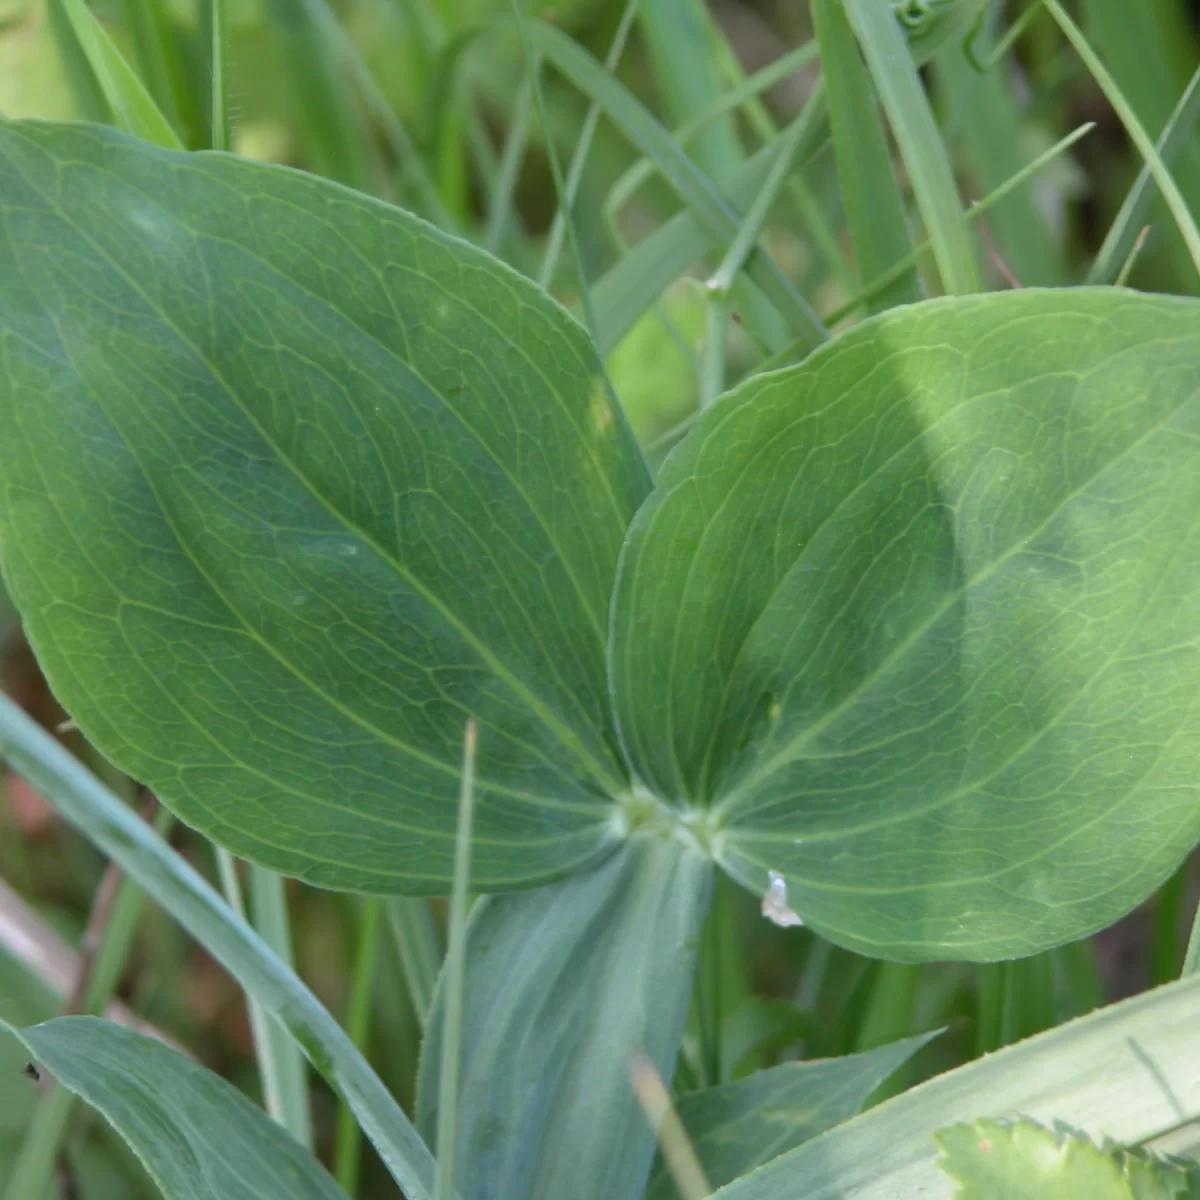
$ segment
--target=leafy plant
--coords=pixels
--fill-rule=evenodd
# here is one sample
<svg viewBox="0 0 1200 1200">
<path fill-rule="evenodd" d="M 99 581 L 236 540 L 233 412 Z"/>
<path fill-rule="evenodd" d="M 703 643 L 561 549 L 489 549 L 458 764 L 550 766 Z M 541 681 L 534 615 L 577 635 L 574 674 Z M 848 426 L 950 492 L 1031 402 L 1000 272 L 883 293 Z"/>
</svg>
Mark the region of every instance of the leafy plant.
<svg viewBox="0 0 1200 1200">
<path fill-rule="evenodd" d="M 45 677 L 92 747 L 222 849 L 255 862 L 261 941 L 188 866 L 10 705 L 0 711 L 4 755 L 231 968 L 256 1004 L 258 1038 L 292 1142 L 229 1086 L 149 1039 L 79 1016 L 16 1032 L 34 1058 L 110 1119 L 168 1197 L 346 1194 L 311 1156 L 291 1037 L 338 1092 L 408 1197 L 666 1197 L 671 1188 L 628 1074 L 673 1080 L 711 944 L 710 900 L 719 875 L 743 887 L 777 926 L 805 926 L 831 946 L 885 960 L 862 1027 L 898 1037 L 886 1005 L 912 963 L 1013 961 L 1064 946 L 1115 922 L 1170 878 L 1200 838 L 1197 609 L 1200 582 L 1200 302 L 1094 286 L 983 293 L 968 220 L 917 66 L 987 23 L 980 4 L 817 0 L 815 34 L 831 77 L 792 126 L 742 163 L 729 125 L 714 125 L 691 156 L 617 80 L 561 31 L 517 17 L 523 44 L 588 93 L 668 179 L 687 207 L 634 252 L 641 281 L 580 279 L 586 328 L 529 279 L 470 242 L 359 190 L 226 153 L 190 152 L 85 5 L 64 3 L 81 79 L 114 127 L 30 121 L 0 127 L 0 565 Z M 718 1053 L 661 1131 L 664 1163 L 688 1162 L 678 1185 L 739 1199 L 898 1192 L 944 1167 L 972 1196 L 1079 1187 L 1086 1170 L 1119 1195 L 1188 1194 L 1183 1164 L 1093 1144 L 1090 1134 L 1139 1144 L 1167 1131 L 1159 1085 L 1172 1055 L 1196 1055 L 1186 1028 L 1163 1034 L 1200 985 L 1192 978 L 957 1070 L 853 1117 L 927 1037 L 724 1079 Z M 425 1034 L 413 1123 L 291 968 L 282 884 L 270 871 L 339 891 L 419 897 L 455 892 L 448 959 L 435 992 L 412 988 Z M 718 239 L 724 252 L 708 287 L 699 412 L 656 473 L 632 433 L 601 358 L 661 290 L 662 277 Z M 834 336 L 758 238 L 776 196 L 828 132 L 873 316 Z M 369 188 L 384 162 L 377 145 L 352 143 L 357 105 L 382 103 L 362 73 L 351 98 L 319 31 L 333 19 L 319 3 L 290 12 L 296 57 L 339 103 L 308 106 L 307 141 L 327 173 Z M 926 300 L 876 100 L 891 125 L 946 297 Z M 1192 254 L 1200 243 L 1187 203 L 1133 109 L 1117 105 Z M 695 8 L 647 17 L 647 44 L 670 73 L 679 29 L 711 37 Z M 739 312 L 765 367 L 726 392 L 725 322 Z M 411 185 L 444 226 L 467 213 L 460 173 Z M 406 963 L 436 960 L 413 910 L 393 910 Z M 1072 1120 L 1079 1095 L 1105 1123 L 1064 1139 L 1015 1117 Z M 1116 1032 L 1138 1051 L 1103 1081 L 1081 1067 Z M 696 119 L 714 63 L 667 91 L 679 118 Z M 450 88 L 465 42 L 445 42 L 439 88 Z M 1046 6 L 1087 62 L 1091 47 L 1058 4 Z M 227 141 L 220 69 L 209 141 Z M 436 136 L 468 141 L 465 101 Z M 214 5 L 209 53 L 219 68 L 225 29 Z M 1170 1109 L 1196 1110 L 1190 1075 Z M 996 1046 L 1013 1003 L 998 993 Z M 227 896 L 238 900 L 237 870 L 223 858 Z M 1054 1067 L 1071 1086 L 1043 1092 Z M 487 893 L 465 921 L 466 891 Z M 529 103 L 547 113 L 536 73 Z"/>
</svg>

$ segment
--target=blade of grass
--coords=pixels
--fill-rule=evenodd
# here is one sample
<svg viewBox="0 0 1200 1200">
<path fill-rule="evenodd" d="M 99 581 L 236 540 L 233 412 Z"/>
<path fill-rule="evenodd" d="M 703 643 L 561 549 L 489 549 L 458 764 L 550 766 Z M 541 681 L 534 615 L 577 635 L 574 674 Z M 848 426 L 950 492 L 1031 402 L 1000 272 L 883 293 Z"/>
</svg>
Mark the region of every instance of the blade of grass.
<svg viewBox="0 0 1200 1200">
<path fill-rule="evenodd" d="M 1009 179 L 1023 166 L 1025 134 L 1008 73 L 1001 71 L 982 72 L 974 67 L 958 42 L 950 42 L 934 60 L 936 89 L 944 115 L 946 142 L 957 149 L 957 162 L 980 193 L 988 193 Z M 1043 207 L 1030 192 L 1013 192 L 993 209 L 987 223 L 1005 261 L 1025 286 L 1058 286 L 1067 281 L 1062 241 L 1051 228 Z M 987 28 L 979 34 L 979 45 L 991 43 Z"/>
<path fill-rule="evenodd" d="M 966 219 L 970 222 L 979 219 L 996 203 L 1001 200 L 1094 129 L 1094 123 L 1088 123 L 1073 131 L 1029 163 L 1000 187 L 967 210 Z M 871 297 L 894 281 L 902 271 L 918 261 L 921 256 L 932 252 L 932 243 L 927 239 L 916 246 L 910 254 L 829 315 L 826 322 L 831 326 L 835 326 L 859 308 L 864 306 Z M 794 342 L 756 367 L 756 373 L 779 369 L 800 361 L 807 351 L 802 343 Z"/>
<path fill-rule="evenodd" d="M 484 248 L 494 254 L 499 253 L 503 237 L 512 219 L 514 208 L 513 203 L 522 165 L 527 152 L 531 127 L 533 96 L 531 79 L 527 76 L 522 83 L 514 105 L 498 170 L 496 184 L 491 197 L 483 244 Z M 540 70 L 540 64 L 535 61 L 532 71 Z"/>
<path fill-rule="evenodd" d="M 331 1086 L 346 1098 L 390 1172 L 410 1200 L 430 1200 L 434 1161 L 423 1141 L 353 1043 L 316 997 L 181 856 L 156 835 L 74 758 L 10 700 L 0 694 L 0 757 L 42 792 L 66 818 L 187 930 L 289 1031 Z"/>
<path fill-rule="evenodd" d="M 211 81 L 209 126 L 210 146 L 213 150 L 228 151 L 231 146 L 227 66 L 228 31 L 225 0 L 210 0 L 208 10 L 209 64 Z"/>
<path fill-rule="evenodd" d="M 157 107 L 145 87 L 113 43 L 102 25 L 82 0 L 50 0 L 50 10 L 53 26 L 63 51 L 69 77 L 83 103 L 84 115 L 110 123 L 157 145 L 177 149 L 183 148 L 178 135 Z"/>
<path fill-rule="evenodd" d="M 979 964 L 976 970 L 977 988 L 976 1027 L 976 1054 L 981 1057 L 1014 1042 L 1016 997 L 1015 992 L 1015 968 L 1012 962 Z"/>
<path fill-rule="evenodd" d="M 721 116 L 741 107 L 764 91 L 816 60 L 818 53 L 817 43 L 812 39 L 777 59 L 721 95 L 713 104 L 675 129 L 671 135 L 682 145 L 687 145 L 695 135 Z M 621 174 L 608 193 L 605 205 L 607 213 L 614 214 L 625 206 L 639 189 L 655 175 L 656 165 L 650 158 L 641 157 Z M 773 130 L 764 140 L 773 140 L 775 135 Z"/>
<path fill-rule="evenodd" d="M 775 156 L 763 185 L 741 223 L 720 264 L 707 282 L 708 289 L 723 303 L 728 300 L 735 282 L 741 273 L 750 255 L 755 252 L 762 229 L 785 183 L 797 165 L 797 158 L 806 137 L 806 129 L 802 123 L 794 122 L 778 140 Z"/>
<path fill-rule="evenodd" d="M 64 74 L 77 115 L 80 119 L 99 123 L 114 124 L 115 118 L 77 33 L 64 0 L 47 0 L 45 12 L 62 65 Z"/>
<path fill-rule="evenodd" d="M 845 0 L 845 9 L 856 34 L 901 153 L 927 231 L 944 288 L 950 294 L 965 294 L 981 290 L 981 281 L 950 162 L 902 29 L 887 0 Z"/>
<path fill-rule="evenodd" d="M 916 1005 L 925 971 L 921 965 L 881 962 L 878 968 L 855 1039 L 855 1050 L 866 1051 L 897 1041 L 912 1034 L 916 1028 Z M 873 1093 L 877 1101 L 898 1094 L 907 1088 L 911 1071 L 905 1063 Z"/>
<path fill-rule="evenodd" d="M 301 6 L 311 26 L 336 55 L 336 62 L 352 79 L 367 113 L 378 127 L 393 154 L 402 165 L 404 174 L 413 186 L 420 209 L 427 219 L 444 229 L 456 232 L 459 228 L 442 203 L 436 185 L 407 128 L 381 89 L 359 51 L 325 0 L 287 0 L 289 4 Z"/>
<path fill-rule="evenodd" d="M 587 328 L 593 341 L 597 340 L 596 318 L 583 258 L 579 245 L 551 124 L 546 106 L 540 71 L 535 68 L 540 61 L 539 53 L 535 51 L 524 9 L 525 0 L 511 0 L 512 8 L 517 26 L 536 108 L 545 141 L 547 157 L 551 170 L 558 210 L 564 214 L 564 223 L 580 290 L 580 297 Z"/>
<path fill-rule="evenodd" d="M 1200 907 L 1198 907 L 1193 921 L 1185 954 L 1184 964 L 1180 974 L 1182 979 L 1196 973 L 1200 966 Z"/>
<path fill-rule="evenodd" d="M 344 1024 L 347 1032 L 356 1047 L 366 1056 L 369 1044 L 373 993 L 378 966 L 383 902 L 379 897 L 365 897 L 361 907 L 358 940 L 354 960 L 354 970 Z M 356 1200 L 359 1193 L 362 1155 L 361 1132 L 350 1108 L 343 1101 L 339 1103 L 334 1150 L 334 1177 L 350 1200 Z"/>
<path fill-rule="evenodd" d="M 301 1144 L 311 1151 L 314 1145 L 307 1064 L 299 1048 L 286 1031 L 264 1013 L 268 1051 L 272 1066 L 278 1111 L 277 1119 Z M 252 925 L 285 964 L 294 969 L 293 943 L 284 880 L 279 874 L 252 863 L 250 869 L 250 908 Z"/>
<path fill-rule="evenodd" d="M 440 45 L 430 70 L 430 79 L 424 103 L 425 144 L 431 147 L 437 185 L 442 203 L 460 225 L 465 225 L 469 216 L 469 177 L 465 112 L 468 98 L 462 85 L 463 67 L 470 49 L 483 30 L 479 27 L 471 27 L 460 31 Z"/>
<path fill-rule="evenodd" d="M 119 867 L 110 864 L 98 887 L 80 954 L 78 975 L 64 1005 L 64 1014 L 100 1015 L 115 994 L 128 960 L 145 902 L 145 893 L 135 883 L 121 876 Z M 3 1196 L 5 1200 L 25 1200 L 47 1194 L 67 1137 L 77 1098 L 66 1088 L 53 1082 L 40 1098 L 14 1163 Z M 174 821 L 170 813 L 159 809 L 153 822 L 158 835 L 165 836 Z"/>
<path fill-rule="evenodd" d="M 726 246 L 737 234 L 741 220 L 719 191 L 644 106 L 604 70 L 588 53 L 560 32 L 538 21 L 528 27 L 533 46 L 577 87 L 601 106 L 643 153 L 654 160 L 664 176 L 718 243 Z M 810 338 L 815 347 L 828 336 L 812 309 L 774 262 L 760 252 L 753 253 L 747 263 L 747 273 L 784 318 L 795 335 Z"/>
<path fill-rule="evenodd" d="M 415 1014 L 421 1030 L 425 1030 L 442 961 L 442 953 L 436 924 L 428 900 L 422 898 L 390 897 L 385 902 L 387 920 L 401 963 Z"/>
<path fill-rule="evenodd" d="M 292 1060 L 297 1050 L 296 1045 L 269 1016 L 265 1008 L 254 996 L 247 994 L 250 1022 L 265 1111 L 300 1143 L 310 1149 L 312 1145 L 311 1118 L 308 1109 L 308 1093 L 303 1064 L 296 1070 Z M 236 860 L 226 849 L 215 845 L 216 862 L 223 893 L 230 908 L 244 921 L 247 915 Z M 272 949 L 287 966 L 291 967 L 289 937 L 287 955 L 279 954 L 279 946 L 272 945 Z M 256 912 L 253 923 L 258 933 L 270 945 L 271 939 L 261 926 Z M 273 926 L 277 915 L 270 914 L 274 919 L 264 923 Z M 290 1091 L 298 1085 L 298 1096 Z"/>
<path fill-rule="evenodd" d="M 702 1200 L 712 1194 L 712 1190 L 680 1119 L 673 1105 L 668 1091 L 652 1062 L 643 1055 L 637 1053 L 630 1059 L 629 1068 L 631 1085 L 658 1142 L 663 1158 L 683 1200 Z"/>
<path fill-rule="evenodd" d="M 316 172 L 365 192 L 376 192 L 377 175 L 373 164 L 368 131 L 345 78 L 341 74 L 336 48 L 324 26 L 306 0 L 269 0 L 268 12 L 290 74 L 297 126 L 311 156 L 310 167 Z"/>
<path fill-rule="evenodd" d="M 122 11 L 125 26 L 129 29 L 140 74 L 145 80 L 148 91 L 161 112 L 187 145 L 197 145 L 201 142 L 202 119 L 184 55 L 177 23 L 165 0 L 123 0 Z"/>
<path fill-rule="evenodd" d="M 568 170 L 562 202 L 556 210 L 548 238 L 545 254 L 539 276 L 539 282 L 543 289 L 548 289 L 556 271 L 564 234 L 567 214 L 572 210 L 602 110 L 598 102 L 592 101 L 586 114 Z M 639 8 L 640 0 L 627 0 L 604 63 L 605 69 L 611 72 L 617 67 Z"/>
<path fill-rule="evenodd" d="M 656 86 L 662 94 L 671 123 L 678 125 L 709 109 L 722 92 L 721 34 L 713 23 L 704 0 L 654 0 L 641 9 L 639 24 L 651 63 Z M 692 153 L 698 166 L 712 179 L 725 179 L 737 169 L 744 157 L 734 122 L 724 114 L 709 121 L 693 140 Z"/>
<path fill-rule="evenodd" d="M 469 902 L 470 861 L 474 806 L 474 782 L 477 745 L 477 726 L 472 718 L 466 726 L 456 843 L 454 880 L 450 908 L 448 950 L 446 964 L 446 1001 L 440 1075 L 441 1085 L 438 1099 L 436 1200 L 454 1200 L 454 1172 L 457 1138 L 457 1112 L 462 1033 L 466 930 Z"/>
<path fill-rule="evenodd" d="M 911 248 L 903 197 L 895 179 L 885 136 L 869 80 L 841 0 L 813 0 L 812 11 L 821 53 L 834 147 L 846 216 L 862 279 L 875 279 L 907 258 Z M 915 302 L 923 296 L 916 268 L 910 266 L 891 284 L 867 301 L 869 312 L 880 312 L 897 305 Z"/>
<path fill-rule="evenodd" d="M 1186 0 L 1142 0 L 1132 5 L 1125 0 L 1085 0 L 1076 7 L 1077 19 L 1147 134 L 1159 138 L 1177 101 L 1200 62 L 1194 28 L 1188 16 Z M 1194 274 L 1185 240 L 1165 222 L 1159 233 L 1153 268 L 1158 274 L 1154 285 L 1165 290 L 1195 291 Z M 1190 141 L 1177 156 L 1170 170 L 1192 214 L 1200 212 L 1200 147 Z"/>
<path fill-rule="evenodd" d="M 1147 213 L 1155 193 L 1153 171 L 1148 160 L 1143 165 L 1105 239 L 1087 276 L 1087 283 L 1097 285 L 1113 282 L 1134 251 L 1136 243 L 1144 231 Z M 1169 168 L 1191 136 L 1200 113 L 1200 69 L 1196 70 L 1156 142 L 1157 155 L 1165 168 Z"/>
<path fill-rule="evenodd" d="M 1113 108 L 1150 170 L 1183 238 L 1195 270 L 1200 276 L 1200 231 L 1177 184 L 1127 99 L 1080 29 L 1057 0 L 1042 1 L 1091 74 Z"/>
<path fill-rule="evenodd" d="M 1137 236 L 1131 249 L 1114 282 L 1113 287 L 1126 287 L 1130 276 L 1136 265 L 1138 259 L 1151 233 L 1151 226 L 1145 226 Z"/>
<path fill-rule="evenodd" d="M 803 174 L 798 170 L 787 178 L 785 190 L 793 205 L 802 230 L 839 286 L 848 292 L 855 286 L 842 252 L 838 237 L 827 218 L 824 207 L 810 188 Z M 739 105 L 751 130 L 763 145 L 774 142 L 780 133 L 779 127 L 762 99 L 760 89 L 752 90 Z M 755 77 L 746 74 L 739 59 L 724 37 L 718 40 L 718 50 L 730 90 L 722 95 L 738 93 Z M 818 49 L 815 38 L 781 57 L 758 74 L 777 68 L 779 62 L 795 55 L 815 56 Z M 811 93 L 804 105 L 813 101 Z M 803 159 L 810 158 L 806 150 Z"/>
<path fill-rule="evenodd" d="M 968 222 L 976 221 L 1027 181 L 1095 128 L 1095 123 L 1087 123 L 1073 131 L 1037 157 L 997 188 L 967 210 L 965 215 Z M 829 325 L 835 325 L 858 308 L 863 306 L 872 294 L 892 281 L 901 268 L 919 260 L 921 256 L 933 252 L 932 240 L 927 239 L 915 247 L 909 256 L 869 285 L 857 296 L 846 302 L 827 318 Z"/>
<path fill-rule="evenodd" d="M 1091 938 L 1060 947 L 1052 952 L 1055 991 L 1058 1002 L 1058 1017 L 1060 1024 L 1104 1005 L 1106 999 Z"/>
</svg>

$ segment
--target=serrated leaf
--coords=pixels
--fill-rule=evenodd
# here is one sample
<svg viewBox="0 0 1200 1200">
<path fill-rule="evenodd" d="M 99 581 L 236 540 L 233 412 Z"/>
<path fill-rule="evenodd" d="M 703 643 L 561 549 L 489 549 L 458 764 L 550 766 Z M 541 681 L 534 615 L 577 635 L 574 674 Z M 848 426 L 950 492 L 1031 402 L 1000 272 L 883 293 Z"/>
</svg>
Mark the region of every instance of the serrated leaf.
<svg viewBox="0 0 1200 1200">
<path fill-rule="evenodd" d="M 1117 1148 L 1105 1150 L 1084 1136 L 1066 1132 L 1055 1133 L 1029 1121 L 1006 1122 L 984 1119 L 971 1124 L 957 1124 L 934 1135 L 941 1154 L 938 1165 L 960 1185 L 955 1195 L 962 1200 L 1078 1200 L 1175 1200 L 1188 1194 L 1187 1174 L 1180 1166 L 1146 1157 L 1131 1156 Z"/>
<path fill-rule="evenodd" d="M 708 906 L 712 872 L 709 862 L 681 841 L 637 836 L 600 866 L 545 889 L 483 900 L 472 917 L 468 933 L 456 1169 L 463 1200 L 640 1200 L 654 1155 L 654 1137 L 635 1099 L 628 1072 L 630 1055 L 643 1051 L 667 1080 L 672 1076 L 690 1001 L 699 937 Z M 431 1016 L 418 1087 L 418 1126 L 431 1139 L 436 1128 L 444 996 L 442 980 Z"/>
<path fill-rule="evenodd" d="M 56 1079 L 101 1112 L 130 1145 L 167 1200 L 345 1200 L 345 1194 L 316 1160 L 235 1088 L 210 1071 L 159 1042 L 112 1023 L 89 1017 L 68 1017 L 12 1032 Z"/>
<path fill-rule="evenodd" d="M 828 1060 L 787 1063 L 758 1072 L 734 1083 L 687 1093 L 675 1105 L 710 1184 L 716 1189 L 857 1114 L 877 1087 L 937 1034 L 926 1034 L 859 1054 Z M 675 1184 L 659 1163 L 644 1200 L 676 1200 Z"/>
<path fill-rule="evenodd" d="M 789 907 L 834 942 L 895 960 L 1018 957 L 1087 934 L 1126 913 L 1169 874 L 1200 836 L 1200 660 L 1194 599 L 1200 586 L 1200 305 L 1191 300 L 1083 289 L 1012 293 L 915 305 L 863 324 L 796 368 L 754 379 L 712 408 L 670 458 L 630 531 L 615 597 L 611 671 L 623 736 L 638 775 L 668 802 L 704 806 L 718 860 L 750 889 L 763 892 L 771 870 L 784 876 Z"/>
<path fill-rule="evenodd" d="M 719 1200 L 778 1200 L 795 1196 L 810 1200 L 894 1200 L 902 1196 L 946 1196 L 948 1180 L 938 1167 L 934 1134 L 949 1124 L 989 1117 L 1064 1123 L 1090 1136 L 1128 1146 L 1144 1143 L 1179 1126 L 1182 1118 L 1200 1112 L 1200 1076 L 1194 1068 L 1200 1054 L 1200 1025 L 1191 1019 L 1200 995 L 1200 976 L 1174 983 L 1098 1011 L 932 1079 L 832 1129 L 718 1191 Z"/>
<path fill-rule="evenodd" d="M 240 855 L 327 886 L 386 891 L 443 892 L 451 875 L 460 738 L 468 714 L 481 726 L 474 884 L 482 890 L 531 885 L 598 857 L 611 843 L 611 795 L 626 786 L 610 726 L 604 660 L 608 599 L 622 534 L 647 485 L 645 470 L 583 329 L 527 281 L 483 254 L 399 211 L 320 180 L 222 155 L 174 155 L 100 128 L 18 123 L 0 128 L 0 464 L 6 493 L 0 523 L 4 571 L 50 683 L 93 743 L 193 824 Z"/>
</svg>

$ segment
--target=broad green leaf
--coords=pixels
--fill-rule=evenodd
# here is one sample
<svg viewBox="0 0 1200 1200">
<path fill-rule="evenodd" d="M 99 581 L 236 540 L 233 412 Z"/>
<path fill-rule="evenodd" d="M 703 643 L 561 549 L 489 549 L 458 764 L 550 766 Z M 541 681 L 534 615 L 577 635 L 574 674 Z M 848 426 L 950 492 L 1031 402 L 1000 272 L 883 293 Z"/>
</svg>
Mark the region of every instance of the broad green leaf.
<svg viewBox="0 0 1200 1200">
<path fill-rule="evenodd" d="M 647 485 L 644 466 L 582 329 L 532 285 L 492 259 L 396 210 L 302 174 L 219 155 L 175 155 L 103 129 L 31 124 L 0 128 L 0 459 L 4 572 L 50 683 L 92 741 L 196 827 L 242 856 L 326 886 L 385 891 L 442 892 L 451 874 L 461 734 L 470 714 L 481 724 L 475 883 L 481 890 L 531 885 L 593 859 L 611 843 L 611 797 L 626 787 L 610 725 L 604 659 L 609 594 L 623 532 Z"/>
<path fill-rule="evenodd" d="M 1190 1195 L 1188 1171 L 1180 1164 L 1117 1148 L 1103 1149 L 1086 1137 L 1064 1130 L 1053 1132 L 1029 1121 L 1005 1122 L 984 1119 L 973 1124 L 958 1124 L 938 1132 L 935 1139 L 942 1152 L 938 1165 L 960 1185 L 955 1194 L 961 1200 L 1131 1200 L 1177 1200 Z"/>
<path fill-rule="evenodd" d="M 859 1113 L 875 1089 L 936 1034 L 915 1037 L 864 1053 L 830 1060 L 786 1063 L 754 1074 L 741 1081 L 685 1094 L 677 1102 L 677 1110 L 711 1185 L 718 1188 Z M 659 1162 L 645 1200 L 675 1200 L 674 1184 Z"/>
<path fill-rule="evenodd" d="M 1061 1122 L 1096 1140 L 1135 1146 L 1157 1138 L 1200 1113 L 1200 1024 L 1193 1019 L 1200 996 L 1200 977 L 1165 986 L 1102 1010 L 937 1077 L 813 1139 L 716 1193 L 720 1200 L 845 1200 L 892 1200 L 904 1196 L 946 1197 L 949 1180 L 939 1169 L 934 1135 L 948 1125 L 989 1117 L 999 1119 L 1026 1118 L 1048 1126 Z"/>
<path fill-rule="evenodd" d="M 1161 883 L 1200 836 L 1200 668 L 1193 601 L 1200 589 L 1200 306 L 1194 301 L 1099 289 L 1002 294 L 909 306 L 861 325 L 798 367 L 754 379 L 714 406 L 669 459 L 631 529 L 616 590 L 611 670 L 623 735 L 638 776 L 668 804 L 707 807 L 703 822 L 718 860 L 752 891 L 765 891 L 770 870 L 785 877 L 789 907 L 833 941 L 883 958 L 1002 958 L 1029 954 L 1111 923 Z"/>
<path fill-rule="evenodd" d="M 708 905 L 712 872 L 706 860 L 679 839 L 637 836 L 599 867 L 542 890 L 481 900 L 468 930 L 456 1173 L 463 1200 L 560 1200 L 639 1200 L 653 1159 L 655 1140 L 634 1098 L 628 1074 L 629 1055 L 640 1050 L 670 1079 L 686 1021 L 700 932 Z M 444 977 L 430 1019 L 418 1091 L 418 1126 L 431 1138 L 436 1125 L 444 998 Z"/>
<path fill-rule="evenodd" d="M 98 1110 L 131 1146 L 167 1200 L 345 1200 L 345 1195 L 318 1162 L 231 1084 L 173 1049 L 116 1024 L 89 1017 L 67 1017 L 12 1032 L 57 1080 Z"/>
</svg>

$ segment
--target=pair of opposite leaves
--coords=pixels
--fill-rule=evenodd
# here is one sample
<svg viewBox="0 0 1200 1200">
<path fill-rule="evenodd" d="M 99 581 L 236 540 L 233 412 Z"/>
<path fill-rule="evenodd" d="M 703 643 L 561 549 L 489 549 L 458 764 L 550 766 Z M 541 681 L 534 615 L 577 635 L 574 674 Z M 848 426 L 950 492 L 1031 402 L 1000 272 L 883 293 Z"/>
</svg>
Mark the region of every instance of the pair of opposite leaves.
<svg viewBox="0 0 1200 1200">
<path fill-rule="evenodd" d="M 603 859 L 648 795 L 685 818 L 723 868 L 758 892 L 778 870 L 801 917 L 839 943 L 896 958 L 1014 956 L 1081 935 L 1118 917 L 1163 879 L 1198 838 L 1200 627 L 1200 305 L 1106 289 L 1033 292 L 929 302 L 863 324 L 792 369 L 752 379 L 707 412 L 652 483 L 582 329 L 538 290 L 494 260 L 402 213 L 320 180 L 223 156 L 171 154 L 101 129 L 18 123 L 0 132 L 0 456 L 4 574 L 51 684 L 94 743 L 197 827 L 240 854 L 321 885 L 364 890 L 442 892 L 450 879 L 462 728 L 471 714 L 481 727 L 473 885 L 482 891 L 533 887 Z"/>
</svg>

